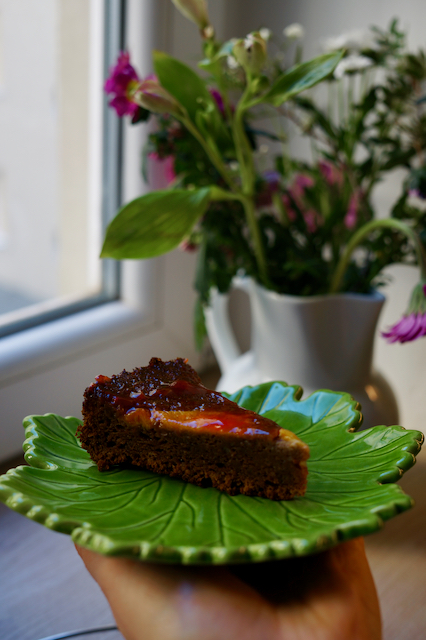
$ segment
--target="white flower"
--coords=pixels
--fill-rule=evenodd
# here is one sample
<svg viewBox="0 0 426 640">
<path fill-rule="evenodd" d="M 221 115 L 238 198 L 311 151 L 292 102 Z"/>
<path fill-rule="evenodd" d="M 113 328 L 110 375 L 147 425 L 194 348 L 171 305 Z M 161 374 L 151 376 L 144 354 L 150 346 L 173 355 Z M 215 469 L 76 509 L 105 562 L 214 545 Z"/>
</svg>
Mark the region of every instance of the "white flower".
<svg viewBox="0 0 426 640">
<path fill-rule="evenodd" d="M 323 39 L 322 46 L 325 51 L 333 51 L 343 49 L 348 49 L 354 51 L 358 51 L 370 48 L 374 48 L 374 40 L 370 31 L 362 30 L 357 29 L 343 34 L 339 36 L 331 37 L 324 40 Z"/>
<path fill-rule="evenodd" d="M 240 66 L 238 62 L 234 56 L 230 55 L 228 55 L 226 60 L 227 66 L 231 69 L 235 69 L 239 67 Z"/>
<path fill-rule="evenodd" d="M 294 40 L 302 39 L 305 34 L 305 29 L 301 24 L 297 23 L 292 23 L 283 29 L 283 34 L 287 39 Z"/>
<path fill-rule="evenodd" d="M 244 42 L 245 48 L 248 50 L 252 47 L 255 41 L 255 38 L 253 33 L 250 33 L 245 37 Z"/>
<path fill-rule="evenodd" d="M 268 41 L 270 38 L 272 34 L 270 30 L 268 28 L 264 27 L 259 30 L 259 33 L 262 39 L 266 41 Z"/>
<path fill-rule="evenodd" d="M 334 71 L 334 77 L 338 80 L 342 78 L 345 73 L 348 73 L 360 71 L 372 65 L 373 61 L 369 58 L 365 56 L 352 54 L 347 57 L 342 59 L 338 64 Z"/>
</svg>

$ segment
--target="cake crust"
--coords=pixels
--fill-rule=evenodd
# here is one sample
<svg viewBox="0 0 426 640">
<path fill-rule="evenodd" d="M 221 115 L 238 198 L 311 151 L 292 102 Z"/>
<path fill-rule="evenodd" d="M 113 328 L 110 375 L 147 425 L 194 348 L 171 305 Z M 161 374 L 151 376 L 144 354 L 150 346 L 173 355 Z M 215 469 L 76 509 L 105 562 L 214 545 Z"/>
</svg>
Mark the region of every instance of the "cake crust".
<svg viewBox="0 0 426 640">
<path fill-rule="evenodd" d="M 158 358 L 152 358 L 148 366 L 110 377 L 101 376 L 84 392 L 83 413 L 84 421 L 77 434 L 83 446 L 101 471 L 109 469 L 114 465 L 135 466 L 181 479 L 203 487 L 212 486 L 231 495 L 239 493 L 279 500 L 284 500 L 303 495 L 306 489 L 308 448 L 299 438 L 269 419 L 242 408 L 217 392 L 206 389 L 195 371 L 182 359 L 164 362 Z"/>
</svg>

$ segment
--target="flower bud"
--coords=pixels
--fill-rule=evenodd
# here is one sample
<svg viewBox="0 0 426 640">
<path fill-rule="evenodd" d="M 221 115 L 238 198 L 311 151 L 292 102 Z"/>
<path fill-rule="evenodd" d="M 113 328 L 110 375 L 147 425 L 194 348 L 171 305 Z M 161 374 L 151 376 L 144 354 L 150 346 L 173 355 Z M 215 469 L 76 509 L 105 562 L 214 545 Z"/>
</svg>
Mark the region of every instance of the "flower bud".
<svg viewBox="0 0 426 640">
<path fill-rule="evenodd" d="M 210 21 L 208 16 L 206 0 L 171 0 L 176 7 L 185 17 L 194 22 L 205 35 L 205 37 L 212 37 L 213 33 L 213 29 L 210 24 Z"/>
<path fill-rule="evenodd" d="M 151 77 L 142 81 L 135 87 L 132 99 L 139 105 L 155 113 L 168 113 L 178 117 L 184 114 L 182 106 L 178 102 L 167 90 L 163 88 L 155 77 Z"/>
<path fill-rule="evenodd" d="M 259 75 L 266 61 L 266 42 L 257 31 L 247 35 L 245 39 L 237 40 L 232 51 L 233 55 L 239 64 L 241 65 L 248 75 Z"/>
</svg>

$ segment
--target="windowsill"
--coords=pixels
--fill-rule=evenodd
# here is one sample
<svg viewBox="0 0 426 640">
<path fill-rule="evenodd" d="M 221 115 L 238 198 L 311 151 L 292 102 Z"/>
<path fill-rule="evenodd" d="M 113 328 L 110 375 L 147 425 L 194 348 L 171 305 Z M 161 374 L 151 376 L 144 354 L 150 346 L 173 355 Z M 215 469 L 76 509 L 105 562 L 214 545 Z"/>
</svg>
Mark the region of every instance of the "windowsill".
<svg viewBox="0 0 426 640">
<path fill-rule="evenodd" d="M 29 375 L 37 369 L 69 357 L 77 358 L 89 350 L 111 343 L 120 336 L 120 339 L 136 331 L 149 330 L 155 327 L 155 317 L 120 301 L 114 301 L 20 332 L 0 339 L 0 384 L 5 382 L 12 383 L 17 376 Z"/>
<path fill-rule="evenodd" d="M 122 263 L 122 299 L 104 303 L 1 338 L 0 343 L 0 386 L 12 383 L 23 376 L 31 376 L 39 370 L 62 362 L 68 358 L 75 360 L 90 353 L 127 339 L 136 333 L 140 335 L 147 331 L 155 330 L 160 324 L 160 313 L 161 303 L 156 292 L 162 277 L 158 261 Z"/>
</svg>

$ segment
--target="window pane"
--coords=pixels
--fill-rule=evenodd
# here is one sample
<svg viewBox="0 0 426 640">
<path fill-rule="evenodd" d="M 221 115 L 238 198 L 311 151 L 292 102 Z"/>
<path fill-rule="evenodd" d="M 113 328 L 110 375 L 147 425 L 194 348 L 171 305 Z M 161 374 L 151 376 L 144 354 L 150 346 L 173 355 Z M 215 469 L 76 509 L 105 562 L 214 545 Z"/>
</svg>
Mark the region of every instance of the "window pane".
<svg viewBox="0 0 426 640">
<path fill-rule="evenodd" d="M 85 300 L 102 292 L 102 265 L 98 258 L 101 240 L 102 115 L 103 51 L 103 2 L 97 0 L 0 0 L 0 326 Z"/>
</svg>

